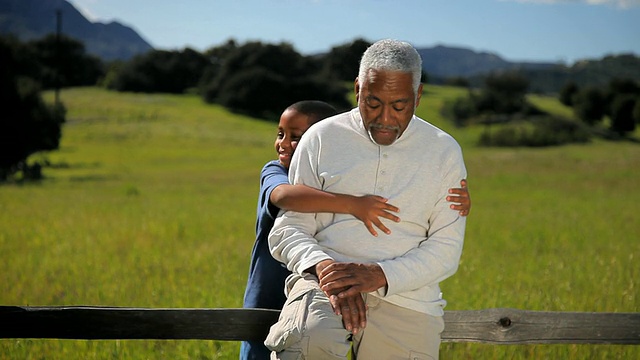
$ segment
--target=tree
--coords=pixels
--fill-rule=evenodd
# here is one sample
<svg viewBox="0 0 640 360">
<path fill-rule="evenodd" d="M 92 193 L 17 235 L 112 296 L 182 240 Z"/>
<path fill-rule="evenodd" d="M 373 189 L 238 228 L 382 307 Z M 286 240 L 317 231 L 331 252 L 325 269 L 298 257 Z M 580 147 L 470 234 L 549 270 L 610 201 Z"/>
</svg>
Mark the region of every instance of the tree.
<svg viewBox="0 0 640 360">
<path fill-rule="evenodd" d="M 26 43 L 40 67 L 39 74 L 36 78 L 40 80 L 43 88 L 48 89 L 59 87 L 64 87 L 96 85 L 99 78 L 104 75 L 103 63 L 96 57 L 87 54 L 83 43 L 63 35 L 56 37 L 56 35 L 49 35 L 45 37 L 28 43 Z"/>
<path fill-rule="evenodd" d="M 189 48 L 179 51 L 154 50 L 138 56 L 114 69 L 114 73 L 109 76 L 107 87 L 120 91 L 128 91 L 152 93 L 156 92 L 169 93 L 182 93 L 186 90 L 197 86 L 209 62 L 203 54 Z"/>
<path fill-rule="evenodd" d="M 238 48 L 238 45 L 235 40 L 231 39 L 225 43 L 221 45 L 207 49 L 204 53 L 204 55 L 208 60 L 210 65 L 214 65 L 218 70 L 226 58 Z"/>
<path fill-rule="evenodd" d="M 574 82 L 567 82 L 563 87 L 560 92 L 559 101 L 566 106 L 570 106 L 569 107 L 573 106 L 573 98 L 575 95 L 579 90 L 578 85 Z"/>
<path fill-rule="evenodd" d="M 452 120 L 456 126 L 461 127 L 467 125 L 467 121 L 472 118 L 478 115 L 478 111 L 476 105 L 474 97 L 459 97 L 452 100 L 446 101 L 440 112 L 446 117 Z"/>
<path fill-rule="evenodd" d="M 634 80 L 626 78 L 615 78 L 610 81 L 607 89 L 605 92 L 605 94 L 607 105 L 605 112 L 606 115 L 613 116 L 613 108 L 615 100 L 623 96 L 628 96 L 633 97 L 640 96 L 640 85 Z"/>
<path fill-rule="evenodd" d="M 65 120 L 65 111 L 62 105 L 47 106 L 41 98 L 39 84 L 24 73 L 29 71 L 21 62 L 20 54 L 24 51 L 23 45 L 10 40 L 0 39 L 0 61 L 3 65 L 0 69 L 0 96 L 3 100 L 3 115 L 0 119 L 0 181 L 4 181 L 17 171 L 28 171 L 27 159 L 30 155 L 39 151 L 53 150 L 58 148 L 61 135 L 61 127 Z"/>
<path fill-rule="evenodd" d="M 243 112 L 263 117 L 274 117 L 288 105 L 284 96 L 277 97 L 269 96 L 274 90 L 280 91 L 286 87 L 286 79 L 283 77 L 262 67 L 253 67 L 239 72 L 225 82 L 221 88 L 217 100 L 218 103 L 234 111 Z"/>
<path fill-rule="evenodd" d="M 205 68 L 202 76 L 199 81 L 198 88 L 199 86 L 199 94 L 209 93 L 212 89 L 211 88 L 213 82 L 219 73 L 223 63 L 228 56 L 238 48 L 236 41 L 231 39 L 224 44 L 208 49 L 204 52 L 204 55 L 207 59 L 209 63 Z"/>
<path fill-rule="evenodd" d="M 637 100 L 635 96 L 626 94 L 622 94 L 615 98 L 611 107 L 611 129 L 619 134 L 623 135 L 626 133 L 634 131 L 636 126 L 633 114 L 634 108 L 636 105 Z"/>
<path fill-rule="evenodd" d="M 631 79 L 625 78 L 615 78 L 610 81 L 609 86 L 609 93 L 614 94 L 625 94 L 636 95 L 640 94 L 640 85 L 635 81 Z"/>
<path fill-rule="evenodd" d="M 338 80 L 353 82 L 358 73 L 360 60 L 364 51 L 372 44 L 364 39 L 359 38 L 350 43 L 338 46 L 332 48 L 329 53 L 322 57 L 323 67 L 323 72 L 325 75 Z"/>
<path fill-rule="evenodd" d="M 636 98 L 636 102 L 633 110 L 632 115 L 637 125 L 638 124 L 640 123 L 640 97 L 638 98 Z"/>
<path fill-rule="evenodd" d="M 341 110 L 351 106 L 345 97 L 346 89 L 336 85 L 329 79 L 314 76 L 316 67 L 313 60 L 305 57 L 296 52 L 291 45 L 284 43 L 276 45 L 257 42 L 250 42 L 229 51 L 216 74 L 207 83 L 201 84 L 202 98 L 209 103 L 218 103 L 234 111 L 269 119 L 277 119 L 285 107 L 296 101 L 308 99 L 319 99 L 329 102 Z"/>
<path fill-rule="evenodd" d="M 514 72 L 495 73 L 486 77 L 484 87 L 480 92 L 470 91 L 468 97 L 446 102 L 442 112 L 444 116 L 453 120 L 457 126 L 462 126 L 475 119 L 487 124 L 509 122 L 518 118 L 545 115 L 545 113 L 526 100 L 528 85 L 528 80 L 518 73 Z"/>
<path fill-rule="evenodd" d="M 574 104 L 574 111 L 577 117 L 589 125 L 593 125 L 601 121 L 606 112 L 606 98 L 602 91 L 594 87 L 589 87 L 578 92 L 575 97 L 573 102 Z"/>
<path fill-rule="evenodd" d="M 498 74 L 492 74 L 485 79 L 485 89 L 480 97 L 478 106 L 481 111 L 490 111 L 501 114 L 514 114 L 523 110 L 526 102 L 525 96 L 526 96 L 529 83 L 525 77 L 515 72 Z"/>
</svg>

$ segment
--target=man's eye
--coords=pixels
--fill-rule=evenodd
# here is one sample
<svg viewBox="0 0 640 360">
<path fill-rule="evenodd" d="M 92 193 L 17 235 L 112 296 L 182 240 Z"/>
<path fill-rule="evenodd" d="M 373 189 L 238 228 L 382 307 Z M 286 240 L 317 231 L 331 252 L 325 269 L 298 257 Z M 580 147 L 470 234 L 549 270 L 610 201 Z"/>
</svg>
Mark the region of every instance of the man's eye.
<svg viewBox="0 0 640 360">
<path fill-rule="evenodd" d="M 405 110 L 406 106 L 399 107 L 395 106 L 392 108 L 396 111 L 400 112 Z"/>
<path fill-rule="evenodd" d="M 284 134 L 282 132 L 278 132 L 277 137 L 278 139 L 282 139 L 284 136 Z"/>
<path fill-rule="evenodd" d="M 380 103 L 376 100 L 368 98 L 366 100 L 366 105 L 369 107 L 374 109 L 379 107 L 380 105 Z"/>
</svg>

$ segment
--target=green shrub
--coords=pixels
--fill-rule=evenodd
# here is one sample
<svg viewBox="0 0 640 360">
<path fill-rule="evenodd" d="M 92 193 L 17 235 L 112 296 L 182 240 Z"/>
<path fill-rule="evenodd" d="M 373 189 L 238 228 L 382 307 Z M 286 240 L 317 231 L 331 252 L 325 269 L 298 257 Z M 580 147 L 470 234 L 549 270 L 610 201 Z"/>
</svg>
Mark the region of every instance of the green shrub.
<svg viewBox="0 0 640 360">
<path fill-rule="evenodd" d="M 548 116 L 543 116 L 530 119 L 513 122 L 504 125 L 500 125 L 497 130 L 491 131 L 489 126 L 481 136 L 479 141 L 479 145 L 484 146 L 493 146 L 510 147 L 521 146 L 534 147 L 551 146 L 572 143 L 584 143 L 589 141 L 590 135 L 587 129 L 579 123 L 561 118 Z"/>
</svg>

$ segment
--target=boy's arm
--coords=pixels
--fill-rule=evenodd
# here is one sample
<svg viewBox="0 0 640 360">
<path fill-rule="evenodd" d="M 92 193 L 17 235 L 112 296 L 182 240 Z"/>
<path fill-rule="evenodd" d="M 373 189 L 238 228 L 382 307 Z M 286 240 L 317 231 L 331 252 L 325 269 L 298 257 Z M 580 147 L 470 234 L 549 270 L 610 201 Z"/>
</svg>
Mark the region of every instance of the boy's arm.
<svg viewBox="0 0 640 360">
<path fill-rule="evenodd" d="M 390 212 L 398 212 L 399 208 L 387 203 L 387 199 L 375 195 L 355 196 L 343 194 L 339 194 L 327 192 L 303 185 L 298 185 L 282 184 L 273 190 L 270 196 L 271 203 L 281 209 L 305 213 L 325 212 L 330 213 L 350 214 L 363 222 L 372 235 L 377 236 L 374 225 L 387 234 L 391 232 L 380 220 L 381 217 L 397 222 L 401 220 Z"/>
<path fill-rule="evenodd" d="M 377 236 L 374 225 L 388 235 L 390 231 L 380 220 L 380 216 L 398 223 L 401 219 L 390 212 L 397 213 L 400 209 L 386 202 L 389 201 L 382 197 L 373 195 L 357 196 L 327 192 L 303 185 L 280 184 L 272 191 L 269 199 L 272 204 L 281 209 L 307 213 L 325 212 L 332 213 L 350 214 L 362 221 L 372 235 Z M 461 216 L 468 216 L 471 205 L 471 201 L 467 187 L 467 182 L 464 178 L 460 183 L 462 188 L 453 188 L 448 191 L 457 196 L 448 196 L 447 201 L 458 203 L 450 205 L 451 209 L 458 210 Z"/>
</svg>

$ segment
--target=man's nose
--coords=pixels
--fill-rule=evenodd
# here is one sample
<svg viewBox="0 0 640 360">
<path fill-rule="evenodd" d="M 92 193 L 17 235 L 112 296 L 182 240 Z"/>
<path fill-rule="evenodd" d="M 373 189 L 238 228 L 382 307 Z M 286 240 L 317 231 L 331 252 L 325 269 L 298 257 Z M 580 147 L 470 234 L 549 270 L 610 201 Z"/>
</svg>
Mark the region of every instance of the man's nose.
<svg viewBox="0 0 640 360">
<path fill-rule="evenodd" d="M 390 106 L 383 106 L 382 111 L 380 118 L 380 120 L 381 124 L 386 125 L 387 125 L 393 122 L 393 118 L 392 109 Z"/>
</svg>

